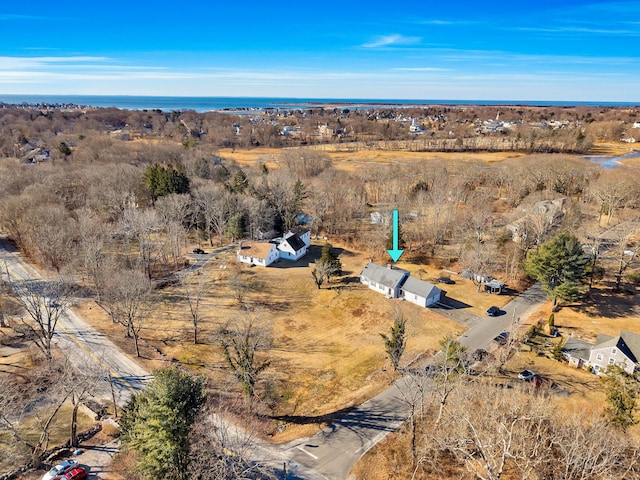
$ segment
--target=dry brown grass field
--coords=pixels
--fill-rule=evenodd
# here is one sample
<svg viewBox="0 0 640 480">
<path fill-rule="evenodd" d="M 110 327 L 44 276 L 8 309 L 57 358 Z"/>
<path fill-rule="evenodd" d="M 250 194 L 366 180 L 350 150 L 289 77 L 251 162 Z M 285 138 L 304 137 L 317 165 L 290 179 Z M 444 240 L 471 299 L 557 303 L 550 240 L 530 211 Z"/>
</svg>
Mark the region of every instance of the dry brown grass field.
<svg viewBox="0 0 640 480">
<path fill-rule="evenodd" d="M 410 165 L 427 161 L 444 161 L 448 163 L 482 162 L 492 164 L 526 157 L 526 153 L 514 152 L 422 152 L 400 151 L 366 148 L 355 151 L 346 151 L 340 143 L 315 147 L 297 147 L 298 150 L 302 149 L 321 150 L 332 159 L 334 167 L 345 171 L 353 171 L 365 164 L 387 164 Z M 231 158 L 240 165 L 254 166 L 259 163 L 264 163 L 268 168 L 273 169 L 279 166 L 278 158 L 282 149 L 259 147 L 248 150 L 220 149 L 218 153 L 224 158 Z M 612 156 L 625 154 L 640 150 L 636 145 L 620 142 L 596 143 L 588 155 L 605 155 Z M 624 161 L 625 164 L 634 165 L 640 164 L 640 159 L 629 159 Z"/>
<path fill-rule="evenodd" d="M 157 350 L 143 348 L 144 363 L 147 368 L 152 368 L 174 359 L 211 378 L 213 384 L 226 389 L 228 377 L 216 335 L 220 327 L 248 315 L 258 316 L 271 330 L 273 343 L 268 355 L 272 362 L 269 374 L 279 400 L 273 413 L 279 415 L 322 416 L 360 403 L 385 388 L 393 377 L 379 333 L 387 333 L 393 321 L 394 304 L 398 304 L 408 319 L 408 343 L 404 358 L 405 362 L 438 348 L 438 341 L 448 333 L 459 335 L 463 333 L 464 327 L 429 310 L 405 302 L 391 300 L 359 284 L 359 275 L 368 260 L 364 255 L 335 246 L 343 265 L 345 275 L 318 289 L 312 279 L 309 262 L 320 255 L 321 245 L 312 246 L 311 254 L 294 264 L 282 261 L 268 268 L 252 267 L 236 262 L 234 253 L 225 253 L 215 258 L 204 267 L 201 274 L 207 286 L 203 306 L 201 344 L 192 344 L 192 328 L 187 304 L 181 286 L 172 286 L 157 292 L 153 309 L 141 333 L 143 339 Z M 133 353 L 133 340 L 124 338 L 122 327 L 113 324 L 95 304 L 80 305 L 80 313 L 98 328 L 109 333 L 128 353 Z M 457 299 L 461 297 L 474 304 L 474 309 L 482 310 L 484 303 L 495 301 L 493 296 L 477 294 L 475 286 L 463 279 L 452 286 Z M 236 290 L 229 285 L 229 279 L 239 280 L 245 287 L 241 304 L 236 297 Z M 437 275 L 438 271 L 423 266 L 416 274 L 427 279 Z M 400 264 L 416 272 L 417 266 Z"/>
</svg>

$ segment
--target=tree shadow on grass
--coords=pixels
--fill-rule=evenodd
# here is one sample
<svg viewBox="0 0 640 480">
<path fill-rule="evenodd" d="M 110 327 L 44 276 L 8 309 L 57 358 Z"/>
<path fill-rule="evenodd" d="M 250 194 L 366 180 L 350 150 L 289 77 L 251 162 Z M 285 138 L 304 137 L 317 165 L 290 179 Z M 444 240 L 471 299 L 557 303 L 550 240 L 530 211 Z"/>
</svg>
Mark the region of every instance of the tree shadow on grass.
<svg viewBox="0 0 640 480">
<path fill-rule="evenodd" d="M 608 289 L 593 289 L 586 296 L 584 302 L 573 306 L 576 310 L 591 317 L 622 318 L 640 314 L 639 297 L 635 294 L 631 294 L 623 291 L 618 292 Z"/>
</svg>

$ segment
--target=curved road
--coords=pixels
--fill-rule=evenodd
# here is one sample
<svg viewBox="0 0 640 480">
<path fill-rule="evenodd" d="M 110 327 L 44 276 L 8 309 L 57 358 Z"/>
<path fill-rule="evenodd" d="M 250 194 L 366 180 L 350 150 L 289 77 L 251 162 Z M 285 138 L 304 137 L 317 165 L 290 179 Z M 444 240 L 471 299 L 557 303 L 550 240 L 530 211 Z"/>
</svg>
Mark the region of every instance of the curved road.
<svg viewBox="0 0 640 480">
<path fill-rule="evenodd" d="M 333 480 L 344 480 L 353 466 L 364 454 L 387 434 L 397 429 L 408 417 L 410 412 L 408 402 L 411 382 L 401 378 L 383 392 L 357 407 L 339 420 L 329 425 L 313 437 L 300 439 L 284 445 L 276 446 L 254 439 L 250 455 L 255 461 L 268 465 L 280 473 L 286 465 L 288 479 Z M 69 310 L 60 319 L 56 340 L 63 351 L 75 352 L 69 358 L 76 361 L 80 367 L 88 362 L 96 362 L 110 372 L 116 387 L 118 402 L 122 405 L 133 392 L 140 391 L 152 376 L 128 357 L 103 335 L 81 320 L 76 314 Z M 464 321 L 470 328 L 460 339 L 461 343 L 472 351 L 478 348 L 486 348 L 499 333 L 511 330 L 514 323 L 523 322 L 546 301 L 546 296 L 538 284 L 536 284 L 502 308 L 505 313 L 497 317 L 477 317 L 466 313 Z M 20 279 L 41 279 L 41 275 L 22 258 L 8 242 L 0 239 L 0 262 L 5 263 L 11 275 Z M 226 424 L 240 440 L 248 435 L 238 427 Z M 111 399 L 109 389 L 106 385 L 99 395 Z M 440 310 L 441 315 L 455 317 L 455 311 Z"/>
<path fill-rule="evenodd" d="M 345 479 L 353 465 L 372 447 L 388 433 L 395 430 L 409 417 L 410 411 L 407 399 L 411 398 L 410 386 L 413 382 L 401 378 L 383 392 L 358 407 L 313 437 L 300 440 L 288 445 L 289 456 L 296 461 L 320 473 L 330 480 L 340 480 Z M 514 323 L 523 322 L 546 302 L 546 296 L 539 284 L 536 284 L 501 309 L 506 313 L 496 317 L 479 317 L 468 315 L 466 323 L 470 325 L 469 329 L 460 339 L 461 344 L 472 351 L 478 348 L 487 348 L 498 334 L 504 331 L 511 331 Z M 447 316 L 447 310 L 438 312 Z"/>
<path fill-rule="evenodd" d="M 74 352 L 66 358 L 79 369 L 92 365 L 98 365 L 105 373 L 105 380 L 110 374 L 113 381 L 116 398 L 119 405 L 124 405 L 132 393 L 141 390 L 151 378 L 150 374 L 127 356 L 104 335 L 83 321 L 71 309 L 66 309 L 60 316 L 53 341 L 64 352 Z M 7 269 L 13 281 L 45 280 L 38 271 L 26 262 L 20 254 L 4 239 L 0 239 L 0 263 L 2 270 L 2 277 L 6 278 Z M 94 390 L 95 396 L 108 401 L 112 399 L 110 386 L 105 381 Z"/>
</svg>

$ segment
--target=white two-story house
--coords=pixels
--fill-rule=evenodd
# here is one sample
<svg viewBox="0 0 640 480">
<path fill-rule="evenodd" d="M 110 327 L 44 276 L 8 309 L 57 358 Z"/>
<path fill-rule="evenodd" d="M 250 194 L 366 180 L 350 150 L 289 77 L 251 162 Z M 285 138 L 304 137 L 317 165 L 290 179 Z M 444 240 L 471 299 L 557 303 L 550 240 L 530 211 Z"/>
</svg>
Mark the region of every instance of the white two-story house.
<svg viewBox="0 0 640 480">
<path fill-rule="evenodd" d="M 640 367 L 638 365 L 640 357 L 640 335 L 634 333 L 623 329 L 618 337 L 613 337 L 601 334 L 597 336 L 595 345 L 591 348 L 589 356 L 589 364 L 595 373 L 604 372 L 609 365 L 620 365 L 627 373 L 632 374 Z"/>
</svg>

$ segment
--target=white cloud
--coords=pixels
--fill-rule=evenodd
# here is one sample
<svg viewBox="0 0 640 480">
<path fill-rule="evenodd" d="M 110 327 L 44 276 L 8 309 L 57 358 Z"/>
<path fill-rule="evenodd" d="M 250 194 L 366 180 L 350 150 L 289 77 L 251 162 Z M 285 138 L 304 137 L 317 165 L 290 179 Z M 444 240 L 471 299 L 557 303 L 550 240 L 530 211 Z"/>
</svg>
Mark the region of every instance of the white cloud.
<svg viewBox="0 0 640 480">
<path fill-rule="evenodd" d="M 91 62 L 108 62 L 113 61 L 107 57 L 91 56 L 53 56 L 31 57 L 20 57 L 0 56 L 0 70 L 28 69 L 33 68 L 35 69 L 46 68 L 56 65 L 73 64 L 73 65 L 84 64 Z"/>
<path fill-rule="evenodd" d="M 381 36 L 377 37 L 371 41 L 362 45 L 363 47 L 368 48 L 378 48 L 383 47 L 398 46 L 415 45 L 421 43 L 421 37 L 412 37 L 396 34 L 392 35 Z"/>
</svg>

